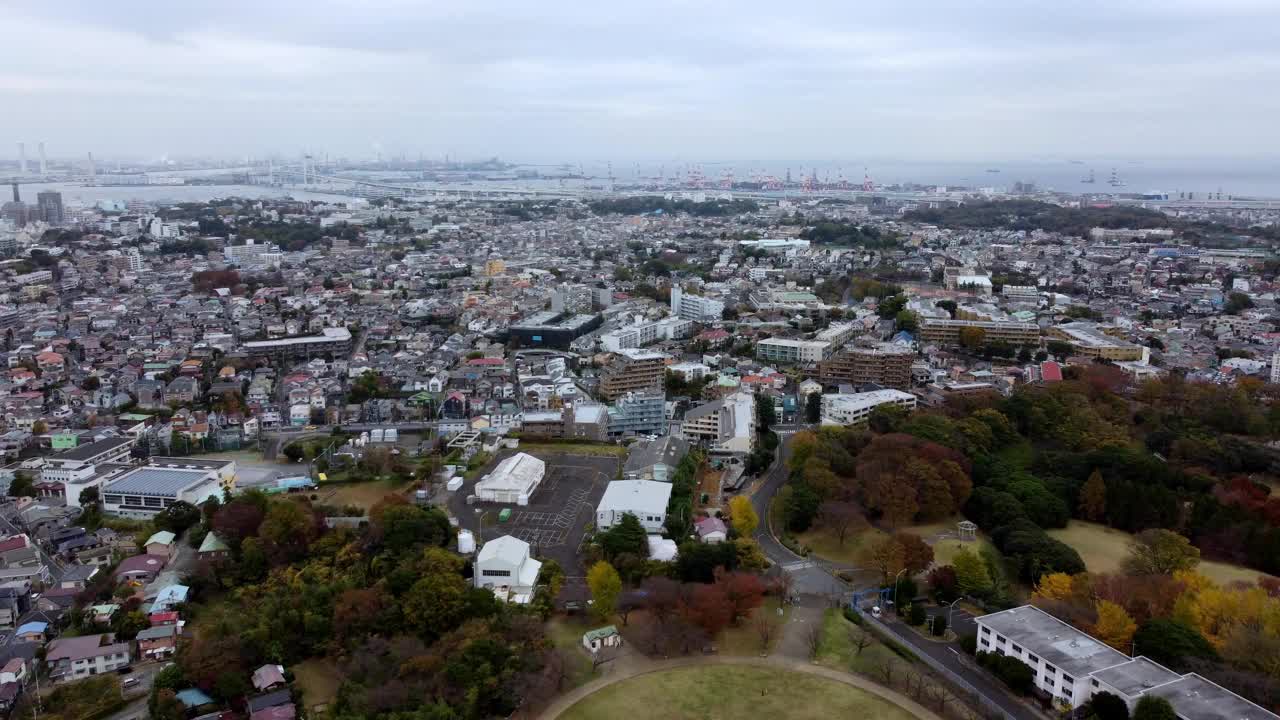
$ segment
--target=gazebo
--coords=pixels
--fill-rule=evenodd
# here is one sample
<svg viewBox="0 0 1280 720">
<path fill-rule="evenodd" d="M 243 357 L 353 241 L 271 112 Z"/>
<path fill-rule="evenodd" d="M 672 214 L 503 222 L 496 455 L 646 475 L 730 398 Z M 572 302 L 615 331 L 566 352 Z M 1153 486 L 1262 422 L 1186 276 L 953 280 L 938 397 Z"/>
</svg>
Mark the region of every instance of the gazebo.
<svg viewBox="0 0 1280 720">
<path fill-rule="evenodd" d="M 963 520 L 958 523 L 958 537 L 960 541 L 972 541 L 976 540 L 977 524 L 967 520 Z"/>
</svg>

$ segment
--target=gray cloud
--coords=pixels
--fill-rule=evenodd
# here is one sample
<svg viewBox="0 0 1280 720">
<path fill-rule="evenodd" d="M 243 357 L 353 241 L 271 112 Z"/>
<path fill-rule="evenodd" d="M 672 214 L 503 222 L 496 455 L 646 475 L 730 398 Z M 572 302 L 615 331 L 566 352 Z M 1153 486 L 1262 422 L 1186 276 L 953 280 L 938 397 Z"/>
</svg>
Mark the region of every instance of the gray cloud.
<svg viewBox="0 0 1280 720">
<path fill-rule="evenodd" d="M 531 161 L 615 159 L 619 162 L 722 158 L 757 160 L 878 157 L 960 159 L 1091 153 L 1144 157 L 1251 156 L 1275 153 L 1273 124 L 1280 102 L 1280 3 L 1242 0 L 1093 3 L 919 1 L 910 3 L 647 2 L 643 3 L 553 2 L 422 3 L 410 0 L 213 2 L 53 0 L 7 11 L 0 57 L 0 136 L 32 142 L 41 138 L 65 154 L 251 154 L 320 151 L 368 157 L 376 143 L 390 152 L 467 155 L 494 154 Z"/>
</svg>

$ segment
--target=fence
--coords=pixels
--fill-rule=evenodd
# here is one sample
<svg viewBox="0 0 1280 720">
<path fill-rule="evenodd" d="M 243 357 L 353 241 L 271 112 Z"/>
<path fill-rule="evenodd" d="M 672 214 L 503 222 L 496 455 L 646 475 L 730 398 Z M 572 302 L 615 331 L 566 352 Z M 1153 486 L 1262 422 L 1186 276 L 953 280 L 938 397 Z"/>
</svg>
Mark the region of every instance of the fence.
<svg viewBox="0 0 1280 720">
<path fill-rule="evenodd" d="M 910 645 L 902 642 L 901 638 L 890 630 L 884 623 L 867 613 L 859 612 L 863 622 L 869 624 L 881 637 L 900 644 L 904 644 L 913 651 L 912 654 L 944 678 L 956 688 L 972 697 L 991 712 L 996 714 L 1004 720 L 1022 720 L 1007 712 L 984 693 L 977 689 L 953 671 L 925 652 L 917 650 Z"/>
</svg>

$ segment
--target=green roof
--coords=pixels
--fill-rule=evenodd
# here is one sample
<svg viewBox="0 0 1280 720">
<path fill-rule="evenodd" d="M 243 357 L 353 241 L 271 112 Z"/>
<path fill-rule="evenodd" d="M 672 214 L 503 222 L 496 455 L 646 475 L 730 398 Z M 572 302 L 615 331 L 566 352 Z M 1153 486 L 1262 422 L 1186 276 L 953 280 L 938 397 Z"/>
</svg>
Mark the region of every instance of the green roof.
<svg viewBox="0 0 1280 720">
<path fill-rule="evenodd" d="M 152 417 L 153 415 L 133 413 L 120 414 L 119 419 L 127 421 L 144 421 Z"/>
<path fill-rule="evenodd" d="M 209 532 L 205 536 L 198 551 L 200 553 L 223 551 L 229 551 L 229 546 L 224 542 L 213 532 Z"/>
<path fill-rule="evenodd" d="M 619 634 L 615 625 L 609 625 L 603 627 L 591 630 L 584 633 L 584 640 L 590 640 L 607 638 Z"/>
<path fill-rule="evenodd" d="M 144 544 L 149 545 L 154 543 L 165 544 L 171 544 L 175 541 L 176 537 L 174 533 L 167 531 L 158 531 L 149 538 Z"/>
</svg>

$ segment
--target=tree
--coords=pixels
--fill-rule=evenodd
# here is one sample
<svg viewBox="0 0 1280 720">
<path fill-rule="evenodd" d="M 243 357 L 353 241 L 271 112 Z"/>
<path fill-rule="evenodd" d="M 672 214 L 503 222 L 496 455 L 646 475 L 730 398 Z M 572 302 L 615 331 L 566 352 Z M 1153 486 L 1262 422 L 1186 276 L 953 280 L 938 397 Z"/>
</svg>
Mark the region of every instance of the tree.
<svg viewBox="0 0 1280 720">
<path fill-rule="evenodd" d="M 896 326 L 898 331 L 913 332 L 917 330 L 919 324 L 917 314 L 911 311 L 905 309 L 898 312 L 895 317 Z"/>
<path fill-rule="evenodd" d="M 593 565 L 588 573 L 587 582 L 592 595 L 593 604 L 592 608 L 595 615 L 602 621 L 608 620 L 615 613 L 622 586 L 621 579 L 616 570 L 607 562 L 602 560 Z"/>
<path fill-rule="evenodd" d="M 1100 600 L 1095 607 L 1097 619 L 1092 628 L 1092 635 L 1115 649 L 1127 652 L 1130 650 L 1130 643 L 1137 628 L 1136 624 L 1127 612 L 1118 604 L 1105 600 Z"/>
<path fill-rule="evenodd" d="M 599 542 L 606 558 L 612 561 L 620 555 L 628 553 L 647 558 L 648 548 L 647 532 L 635 515 L 627 512 L 619 521 L 601 534 Z"/>
<path fill-rule="evenodd" d="M 1034 589 L 1033 600 L 1043 600 L 1055 602 L 1069 602 L 1074 596 L 1074 584 L 1072 576 L 1066 573 L 1047 573 L 1041 576 Z"/>
<path fill-rule="evenodd" d="M 777 634 L 780 624 L 776 618 L 767 613 L 762 613 L 755 619 L 754 626 L 760 645 L 760 649 L 763 654 L 770 650 L 774 638 Z"/>
<path fill-rule="evenodd" d="M 954 567 L 949 565 L 935 567 L 929 571 L 927 579 L 937 601 L 944 603 L 950 602 L 959 597 L 958 581 Z"/>
<path fill-rule="evenodd" d="M 952 563 L 956 576 L 958 588 L 961 594 L 981 594 L 990 589 L 992 582 L 985 563 L 978 555 L 967 548 L 962 548 L 953 558 Z"/>
<path fill-rule="evenodd" d="M 888 584 L 899 572 L 905 568 L 905 551 L 901 543 L 891 536 L 883 535 L 867 541 L 861 552 L 862 560 L 880 573 L 882 584 Z"/>
<path fill-rule="evenodd" d="M 316 534 L 316 522 L 307 505 L 290 500 L 281 500 L 270 504 L 259 528 L 259 534 L 264 543 L 269 555 L 279 562 L 290 562 L 305 556 L 308 546 Z"/>
<path fill-rule="evenodd" d="M 1173 531 L 1162 529 L 1149 529 L 1138 534 L 1130 544 L 1129 554 L 1123 565 L 1125 572 L 1131 575 L 1170 575 L 1177 571 L 1194 569 L 1200 560 L 1200 552 L 1187 538 Z"/>
<path fill-rule="evenodd" d="M 757 420 L 757 431 L 765 434 L 776 421 L 776 416 L 772 397 L 766 396 L 757 396 L 755 401 Z"/>
<path fill-rule="evenodd" d="M 916 534 L 904 532 L 897 532 L 892 536 L 903 548 L 903 563 L 910 574 L 917 574 L 923 572 L 931 565 L 934 559 L 934 552 L 932 547 Z"/>
<path fill-rule="evenodd" d="M 1134 651 L 1172 669 L 1183 671 L 1189 668 L 1189 662 L 1196 660 L 1217 661 L 1218 654 L 1208 640 L 1196 629 L 1180 621 L 1169 618 L 1152 618 L 1141 625 L 1133 637 Z"/>
<path fill-rule="evenodd" d="M 1161 697 L 1149 694 L 1143 694 L 1135 706 L 1132 716 L 1132 720 L 1178 720 L 1178 716 L 1169 701 Z"/>
<path fill-rule="evenodd" d="M 821 421 L 821 393 L 817 392 L 813 392 L 806 396 L 805 413 L 807 423 L 815 424 Z"/>
<path fill-rule="evenodd" d="M 959 332 L 959 342 L 961 346 L 967 349 L 974 350 L 980 348 L 985 344 L 986 338 L 986 332 L 983 328 L 977 327 L 962 327 Z"/>
<path fill-rule="evenodd" d="M 868 527 L 865 517 L 858 506 L 851 502 L 836 500 L 829 500 L 820 505 L 819 516 L 823 525 L 836 535 L 840 547 L 844 547 L 845 542 L 849 535 L 860 533 Z"/>
<path fill-rule="evenodd" d="M 717 575 L 715 585 L 719 587 L 725 602 L 731 610 L 730 623 L 736 625 L 739 620 L 746 617 L 756 608 L 762 604 L 764 593 L 764 587 L 758 575 L 748 573 L 736 572 L 727 573 L 722 572 Z"/>
<path fill-rule="evenodd" d="M 202 513 L 200 509 L 191 503 L 183 501 L 176 501 L 171 505 L 155 515 L 154 521 L 156 526 L 178 535 L 202 520 Z"/>
<path fill-rule="evenodd" d="M 149 702 L 149 716 L 155 720 L 185 720 L 186 715 L 185 707 L 177 697 L 175 691 L 168 689 L 163 689 L 153 694 Z"/>
<path fill-rule="evenodd" d="M 729 501 L 729 507 L 732 524 L 739 537 L 750 538 L 759 524 L 759 518 L 751 502 L 751 498 L 745 495 L 736 495 Z"/>
<path fill-rule="evenodd" d="M 1092 714 L 1099 720 L 1129 720 L 1130 715 L 1127 703 L 1117 695 L 1104 691 L 1095 693 L 1088 702 L 1088 712 L 1083 713 L 1084 718 Z"/>
<path fill-rule="evenodd" d="M 1106 486 L 1099 469 L 1094 469 L 1082 487 L 1079 494 L 1079 512 L 1084 518 L 1094 522 L 1099 522 L 1105 518 L 1106 508 Z"/>
<path fill-rule="evenodd" d="M 468 584 L 462 575 L 463 559 L 441 548 L 429 548 L 424 551 L 419 567 L 422 576 L 410 587 L 403 600 L 403 608 L 406 624 L 420 636 L 429 639 L 438 638 L 457 626 L 464 617 Z"/>
</svg>

